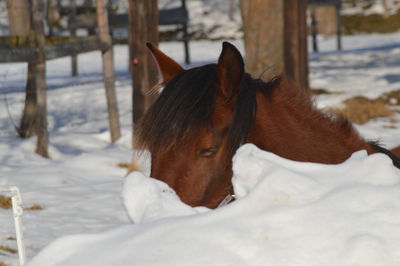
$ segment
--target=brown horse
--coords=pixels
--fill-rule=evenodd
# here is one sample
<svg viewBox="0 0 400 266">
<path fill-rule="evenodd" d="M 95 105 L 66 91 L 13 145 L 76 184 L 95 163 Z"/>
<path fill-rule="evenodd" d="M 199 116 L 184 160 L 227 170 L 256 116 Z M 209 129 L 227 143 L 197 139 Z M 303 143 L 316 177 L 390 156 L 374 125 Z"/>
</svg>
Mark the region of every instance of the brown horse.
<svg viewBox="0 0 400 266">
<path fill-rule="evenodd" d="M 292 160 L 333 164 L 344 162 L 354 151 L 365 150 L 369 153 L 384 152 L 390 155 L 395 163 L 400 167 L 400 160 L 376 144 L 363 140 L 347 120 L 327 115 L 315 109 L 307 93 L 297 88 L 285 78 L 276 78 L 268 82 L 254 79 L 244 71 L 244 64 L 241 54 L 232 44 L 225 42 L 217 64 L 211 64 L 186 70 L 151 44 L 147 44 L 158 64 L 165 86 L 158 98 L 142 119 L 137 132 L 139 140 L 151 153 L 151 176 L 166 182 L 176 191 L 182 201 L 193 206 L 201 205 L 214 208 L 232 191 L 231 179 L 232 175 L 232 157 L 239 146 L 245 143 L 253 143 L 262 149 Z"/>
</svg>

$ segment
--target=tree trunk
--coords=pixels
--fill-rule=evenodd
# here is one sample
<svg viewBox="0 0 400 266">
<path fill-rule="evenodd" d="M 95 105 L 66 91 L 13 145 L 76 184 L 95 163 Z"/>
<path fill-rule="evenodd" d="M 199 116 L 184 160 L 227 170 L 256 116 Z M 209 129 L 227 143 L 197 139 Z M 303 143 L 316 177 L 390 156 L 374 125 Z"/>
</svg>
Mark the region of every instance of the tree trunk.
<svg viewBox="0 0 400 266">
<path fill-rule="evenodd" d="M 37 48 L 36 57 L 33 68 L 34 72 L 34 85 L 36 89 L 36 106 L 35 127 L 37 136 L 38 136 L 36 152 L 44 157 L 48 157 L 48 143 L 47 120 L 47 106 L 46 83 L 46 77 L 45 46 L 44 17 L 45 18 L 45 0 L 32 0 L 32 36 L 34 36 L 35 47 Z"/>
<path fill-rule="evenodd" d="M 284 70 L 285 74 L 291 78 L 303 89 L 308 89 L 309 85 L 308 80 L 308 61 L 307 38 L 306 13 L 307 0 L 285 0 L 284 3 L 284 66 L 285 66 Z"/>
<path fill-rule="evenodd" d="M 12 36 L 28 36 L 30 28 L 30 6 L 27 0 L 6 0 L 8 16 L 9 26 L 10 32 Z"/>
<path fill-rule="evenodd" d="M 246 55 L 246 70 L 255 77 L 265 80 L 269 80 L 277 75 L 284 74 L 295 80 L 304 89 L 308 87 L 308 73 L 306 27 L 306 0 L 241 0 L 241 9 L 243 22 L 244 36 L 244 40 Z"/>
<path fill-rule="evenodd" d="M 18 130 L 18 135 L 22 138 L 27 138 L 35 135 L 35 124 L 37 101 L 36 89 L 35 80 L 35 64 L 32 62 L 28 62 L 28 69 L 26 87 L 25 103 L 23 113 Z"/>
<path fill-rule="evenodd" d="M 35 77 L 34 69 L 35 67 L 33 62 L 28 62 L 28 73 L 26 85 L 25 105 L 19 127 L 17 132 L 20 137 L 25 138 L 35 135 L 35 125 L 36 107 L 37 101 L 35 84 L 34 75 Z M 7 0 L 7 6 L 9 25 L 11 36 L 29 37 L 31 25 L 30 6 L 27 0 Z"/>
<path fill-rule="evenodd" d="M 283 49 L 283 26 L 283 0 L 241 0 L 241 11 L 243 23 L 244 35 L 244 42 L 246 54 L 246 70 L 255 77 L 267 80 L 282 73 L 284 68 Z"/>
<path fill-rule="evenodd" d="M 107 11 L 105 7 L 104 0 L 96 0 L 96 6 L 97 20 L 99 29 L 100 39 L 104 42 L 108 44 L 108 48 L 102 51 L 103 71 L 103 75 L 106 92 L 109 120 L 109 125 L 111 136 L 111 142 L 114 142 L 120 138 L 120 133 L 119 114 L 116 94 L 115 85 L 115 72 L 113 60 L 113 56 L 112 41 L 109 32 L 108 22 Z"/>
<path fill-rule="evenodd" d="M 130 36 L 130 52 L 132 63 L 131 70 L 133 94 L 133 125 L 138 121 L 155 99 L 157 95 L 155 94 L 150 94 L 151 88 L 158 83 L 158 70 L 146 46 L 146 42 L 150 42 L 158 46 L 158 9 L 157 0 L 129 0 L 129 14 Z"/>
</svg>

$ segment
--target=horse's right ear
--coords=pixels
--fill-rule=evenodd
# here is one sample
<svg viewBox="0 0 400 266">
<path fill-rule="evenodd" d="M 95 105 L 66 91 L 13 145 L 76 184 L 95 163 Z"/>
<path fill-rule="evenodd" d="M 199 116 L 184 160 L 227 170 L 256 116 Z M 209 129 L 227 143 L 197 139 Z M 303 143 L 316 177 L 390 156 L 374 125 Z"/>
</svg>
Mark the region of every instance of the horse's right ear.
<svg viewBox="0 0 400 266">
<path fill-rule="evenodd" d="M 165 85 L 169 83 L 173 78 L 177 76 L 185 70 L 178 64 L 178 63 L 168 56 L 161 51 L 156 47 L 150 43 L 146 43 L 147 46 L 151 52 L 158 66 L 160 72 L 163 78 L 163 82 L 162 80 L 163 85 Z"/>
</svg>

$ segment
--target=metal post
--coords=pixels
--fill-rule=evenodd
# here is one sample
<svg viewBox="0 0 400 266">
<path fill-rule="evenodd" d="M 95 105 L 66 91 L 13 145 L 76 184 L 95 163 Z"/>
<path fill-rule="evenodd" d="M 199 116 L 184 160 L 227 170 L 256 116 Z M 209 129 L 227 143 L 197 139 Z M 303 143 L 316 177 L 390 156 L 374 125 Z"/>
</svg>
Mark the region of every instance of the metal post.
<svg viewBox="0 0 400 266">
<path fill-rule="evenodd" d="M 337 50 L 342 50 L 341 35 L 341 24 L 340 11 L 341 5 L 340 0 L 339 2 L 336 6 L 336 18 L 337 26 L 336 24 L 337 30 Z"/>
<path fill-rule="evenodd" d="M 15 226 L 18 251 L 20 266 L 24 265 L 26 260 L 25 250 L 23 242 L 24 239 L 23 234 L 21 221 L 21 217 L 23 212 L 21 205 L 22 202 L 19 189 L 14 186 L 10 186 L 10 190 L 12 197 L 12 203 L 14 222 Z"/>
</svg>

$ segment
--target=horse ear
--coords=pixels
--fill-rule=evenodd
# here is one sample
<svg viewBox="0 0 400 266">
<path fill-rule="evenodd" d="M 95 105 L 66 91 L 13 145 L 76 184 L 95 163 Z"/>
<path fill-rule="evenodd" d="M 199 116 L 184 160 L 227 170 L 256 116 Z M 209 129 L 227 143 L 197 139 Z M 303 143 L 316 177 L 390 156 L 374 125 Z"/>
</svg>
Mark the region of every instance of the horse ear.
<svg viewBox="0 0 400 266">
<path fill-rule="evenodd" d="M 147 46 L 151 52 L 151 53 L 157 64 L 160 72 L 163 78 L 163 79 L 162 83 L 165 85 L 169 83 L 173 78 L 177 76 L 185 70 L 178 64 L 178 63 L 168 56 L 161 51 L 156 47 L 150 43 L 146 43 Z"/>
<path fill-rule="evenodd" d="M 218 61 L 217 71 L 218 71 L 219 86 L 222 93 L 225 97 L 229 98 L 237 94 L 240 88 L 240 85 L 244 75 L 244 62 L 242 57 L 239 51 L 235 46 L 228 42 L 223 42 L 223 48 Z"/>
</svg>

